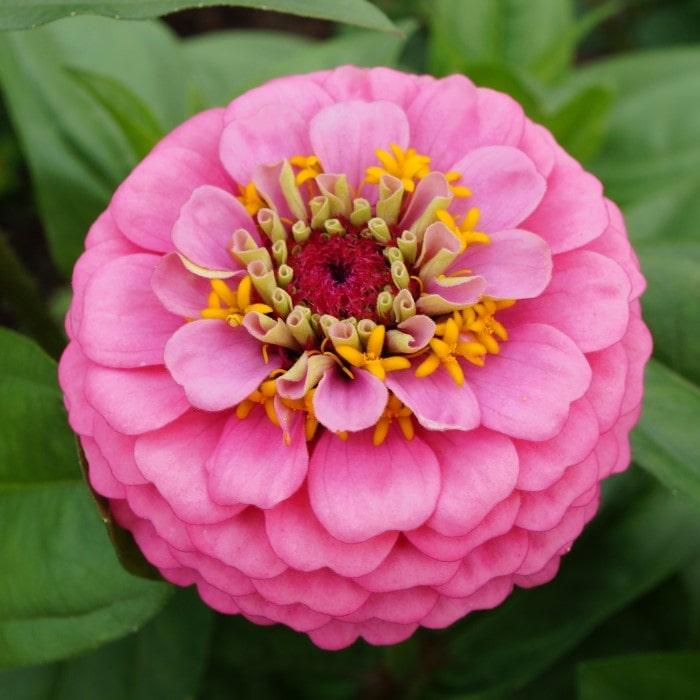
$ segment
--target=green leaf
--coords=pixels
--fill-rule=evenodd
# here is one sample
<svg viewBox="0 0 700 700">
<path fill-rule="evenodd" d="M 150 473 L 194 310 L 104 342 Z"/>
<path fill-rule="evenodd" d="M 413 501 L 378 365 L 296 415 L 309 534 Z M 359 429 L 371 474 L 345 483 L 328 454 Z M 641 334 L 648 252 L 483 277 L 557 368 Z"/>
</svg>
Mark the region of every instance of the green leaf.
<svg viewBox="0 0 700 700">
<path fill-rule="evenodd" d="M 602 622 L 669 577 L 700 550 L 700 521 L 692 510 L 676 498 L 658 488 L 641 496 L 631 493 L 629 486 L 631 473 L 617 478 L 618 498 L 624 505 L 621 509 L 596 520 L 563 561 L 557 578 L 546 586 L 516 593 L 497 609 L 481 615 L 472 615 L 465 620 L 451 645 L 452 665 L 435 676 L 441 687 L 463 692 L 488 693 L 488 697 L 508 692 L 532 680 L 571 650 Z"/>
<path fill-rule="evenodd" d="M 645 319 L 656 341 L 654 352 L 657 359 L 696 385 L 700 387 L 700 332 L 697 321 L 700 298 L 700 241 L 671 241 L 654 241 L 637 244 L 636 249 L 648 287 L 641 300 Z"/>
<path fill-rule="evenodd" d="M 700 389 L 653 359 L 647 366 L 643 412 L 638 425 L 632 434 L 633 455 L 636 461 L 676 494 L 682 495 L 700 511 L 700 464 L 697 459 L 700 454 L 700 435 L 698 431 L 698 417 L 700 413 Z"/>
<path fill-rule="evenodd" d="M 662 697 L 677 700 L 697 700 L 700 684 L 700 651 L 681 652 L 634 655 L 588 662 L 579 667 L 578 680 L 578 700 L 627 700 L 631 698 L 638 700 L 657 700 Z"/>
<path fill-rule="evenodd" d="M 211 631 L 214 614 L 201 601 L 193 589 L 179 589 L 163 611 L 148 623 L 136 634 L 106 645 L 98 650 L 73 659 L 44 666 L 0 672 L 0 697 L 16 700 L 107 700 L 185 700 L 198 694 L 209 652 Z"/>
<path fill-rule="evenodd" d="M 573 25 L 573 3 L 568 0 L 534 0 L 524 3 L 519 0 L 471 0 L 468 4 L 461 0 L 438 0 L 431 4 L 430 21 L 432 36 L 430 47 L 430 60 L 431 72 L 444 75 L 454 71 L 463 71 L 473 63 L 502 63 L 520 67 L 526 70 L 540 65 L 545 54 L 552 60 L 552 49 L 556 44 L 558 64 L 569 65 L 574 45 L 561 46 L 561 37 L 569 33 Z"/>
<path fill-rule="evenodd" d="M 65 17 L 80 14 L 97 14 L 119 19 L 142 19 L 155 17 L 188 8 L 226 5 L 271 10 L 350 24 L 383 31 L 395 31 L 394 25 L 381 11 L 367 0 L 334 0 L 330 3 L 313 0 L 237 0 L 232 2 L 224 0 L 107 0 L 0 0 L 0 29 L 24 29 Z"/>
<path fill-rule="evenodd" d="M 148 106 L 122 83 L 95 72 L 71 67 L 68 74 L 85 89 L 107 110 L 121 130 L 131 147 L 135 160 L 141 160 L 164 134 L 164 130 Z"/>
<path fill-rule="evenodd" d="M 654 197 L 661 191 L 673 186 L 684 187 L 688 177 L 697 182 L 697 174 L 700 169 L 700 121 L 689 117 L 700 110 L 700 48 L 657 50 L 602 62 L 581 72 L 577 80 L 607 81 L 616 91 L 618 98 L 610 114 L 608 130 L 599 158 L 591 165 L 604 182 L 609 196 L 620 204 L 627 205 Z"/>
<path fill-rule="evenodd" d="M 106 206 L 116 188 L 137 162 L 129 138 L 101 101 L 70 77 L 64 67 L 94 71 L 128 85 L 134 96 L 150 108 L 160 123 L 168 128 L 185 119 L 185 91 L 182 87 L 182 77 L 186 74 L 177 47 L 169 32 L 154 24 L 124 24 L 92 18 L 82 18 L 58 23 L 35 31 L 0 35 L 0 77 L 6 102 L 29 164 L 40 211 L 53 257 L 62 273 L 68 278 L 76 258 L 80 254 L 88 228 Z M 123 98 L 123 94 L 110 97 L 113 104 Z"/>
<path fill-rule="evenodd" d="M 378 36 L 375 32 L 353 31 L 340 37 L 318 42 L 310 42 L 291 35 L 258 31 L 230 31 L 201 36 L 185 41 L 183 45 L 185 54 L 190 62 L 194 83 L 202 93 L 203 107 L 224 104 L 245 91 L 275 77 L 318 70 L 328 69 L 347 64 L 360 66 L 395 65 L 405 40 L 397 36 Z M 404 30 L 410 34 L 411 27 L 404 24 Z"/>
<path fill-rule="evenodd" d="M 0 444 L 0 559 L 0 667 L 39 663 L 72 655 L 124 635 L 153 615 L 164 603 L 170 587 L 131 577 L 120 567 L 81 476 L 74 448 L 74 438 L 66 425 L 60 390 L 56 384 L 54 363 L 29 340 L 4 329 L 0 331 L 0 417 L 6 437 Z"/>
</svg>

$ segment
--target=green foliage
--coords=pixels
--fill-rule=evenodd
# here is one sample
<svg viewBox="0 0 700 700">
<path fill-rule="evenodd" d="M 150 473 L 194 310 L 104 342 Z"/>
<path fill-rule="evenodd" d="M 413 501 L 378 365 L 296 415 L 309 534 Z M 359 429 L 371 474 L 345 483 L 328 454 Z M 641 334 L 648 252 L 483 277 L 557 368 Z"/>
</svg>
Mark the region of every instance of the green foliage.
<svg viewBox="0 0 700 700">
<path fill-rule="evenodd" d="M 0 0 L 0 30 L 28 28 L 65 17 L 81 14 L 96 14 L 118 19 L 146 19 L 189 8 L 227 5 L 277 11 L 356 25 L 377 30 L 388 31 L 396 30 L 390 20 L 367 0 L 334 0 L 330 2 L 317 2 L 313 0 L 239 0 L 232 2 L 221 0 L 108 0 L 104 1 L 86 0 Z"/>
<path fill-rule="evenodd" d="M 60 391 L 56 382 L 54 363 L 27 339 L 3 329 L 0 333 L 0 420 L 5 438 L 0 442 L 0 559 L 0 668 L 32 664 L 52 660 L 92 648 L 123 635 L 142 624 L 162 606 L 170 587 L 130 576 L 120 566 L 86 489 L 76 460 L 74 438 L 65 422 Z"/>
</svg>

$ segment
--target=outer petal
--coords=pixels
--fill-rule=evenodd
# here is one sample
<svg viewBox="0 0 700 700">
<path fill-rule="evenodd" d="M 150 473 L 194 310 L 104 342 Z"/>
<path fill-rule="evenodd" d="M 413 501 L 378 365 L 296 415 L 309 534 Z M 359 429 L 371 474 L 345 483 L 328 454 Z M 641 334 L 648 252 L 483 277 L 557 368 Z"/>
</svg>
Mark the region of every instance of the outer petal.
<svg viewBox="0 0 700 700">
<path fill-rule="evenodd" d="M 351 101 L 325 108 L 314 117 L 309 126 L 311 143 L 314 152 L 320 159 L 325 171 L 331 173 L 346 173 L 349 186 L 357 188 L 365 176 L 366 168 L 378 162 L 375 153 L 375 149 L 387 149 L 392 143 L 406 149 L 409 139 L 409 125 L 405 114 L 401 108 L 390 102 L 379 101 L 371 103 Z"/>
<path fill-rule="evenodd" d="M 298 411 L 289 429 L 288 438 L 283 438 L 283 430 L 271 423 L 264 410 L 260 407 L 255 409 L 242 421 L 234 414 L 229 418 L 216 449 L 205 464 L 209 475 L 209 491 L 213 499 L 218 503 L 229 505 L 240 503 L 251 504 L 263 509 L 269 508 L 292 495 L 304 481 L 308 465 L 308 456 L 302 414 Z"/>
<path fill-rule="evenodd" d="M 629 321 L 629 308 L 628 297 L 631 289 L 628 276 L 616 262 L 597 253 L 586 251 L 576 251 L 555 257 L 554 277 L 543 294 L 526 305 L 516 305 L 509 314 L 517 319 L 518 323 L 543 322 L 559 329 L 573 339 L 584 353 L 601 350 L 619 341 L 626 331 Z"/>
<path fill-rule="evenodd" d="M 546 189 L 546 182 L 533 163 L 523 152 L 513 147 L 501 146 L 489 146 L 472 151 L 464 158 L 454 165 L 454 170 L 463 174 L 460 183 L 465 185 L 473 192 L 471 197 L 455 200 L 454 210 L 459 213 L 473 207 L 480 209 L 479 228 L 489 233 L 519 226 L 536 208 L 542 200 Z M 540 233 L 527 225 L 522 227 Z"/>
<path fill-rule="evenodd" d="M 233 328 L 219 320 L 197 320 L 184 326 L 171 338 L 165 349 L 165 362 L 175 381 L 182 385 L 189 400 L 195 407 L 210 411 L 222 410 L 238 404 L 257 388 L 270 372 L 279 367 L 281 363 L 279 356 L 271 356 L 266 365 L 262 355 L 262 345 L 242 327 Z"/>
<path fill-rule="evenodd" d="M 354 379 L 350 379 L 336 367 L 331 367 L 325 374 L 317 386 L 313 401 L 315 415 L 320 422 L 331 431 L 360 431 L 375 425 L 384 411 L 388 397 L 387 389 L 383 382 L 367 371 L 358 368 L 353 371 Z"/>
<path fill-rule="evenodd" d="M 439 596 L 432 588 L 426 586 L 385 593 L 373 593 L 363 605 L 353 613 L 342 618 L 349 622 L 364 622 L 375 618 L 383 621 L 400 624 L 407 624 L 415 622 L 428 614 L 435 604 Z"/>
<path fill-rule="evenodd" d="M 204 463 L 215 448 L 220 438 L 224 423 L 224 417 L 192 411 L 169 425 L 138 438 L 135 447 L 135 459 L 141 473 L 154 484 L 182 521 L 193 524 L 218 522 L 236 515 L 243 506 L 225 507 L 214 503 L 208 493 Z"/>
<path fill-rule="evenodd" d="M 289 566 L 302 571 L 310 571 L 324 567 L 328 567 L 342 576 L 355 577 L 372 571 L 383 561 L 395 543 L 397 536 L 397 532 L 386 532 L 364 541 L 353 544 L 342 542 L 334 538 L 321 526 L 311 508 L 306 490 L 301 488 L 290 498 L 266 512 L 266 526 L 269 539 L 274 550 Z"/>
<path fill-rule="evenodd" d="M 560 432 L 567 418 L 571 402 L 581 397 L 590 385 L 591 377 L 590 367 L 578 348 L 569 338 L 550 326 L 539 324 L 526 324 L 513 330 L 507 342 L 502 344 L 500 355 L 489 355 L 484 367 L 467 369 L 467 379 L 479 400 L 483 424 L 491 429 L 514 437 L 537 441 L 549 439 Z"/>
<path fill-rule="evenodd" d="M 370 430 L 352 436 L 346 441 L 326 432 L 320 438 L 311 457 L 309 468 L 309 493 L 312 507 L 319 520 L 333 537 L 345 542 L 361 542 L 386 531 L 412 529 L 421 525 L 431 514 L 436 504 L 440 486 L 440 467 L 434 454 L 418 436 L 408 443 L 395 428 L 390 430 L 386 440 L 379 446 L 372 445 L 372 434 Z"/>
<path fill-rule="evenodd" d="M 201 185 L 208 184 L 228 190 L 232 184 L 219 164 L 193 150 L 173 147 L 156 150 L 137 166 L 116 192 L 110 205 L 110 210 L 117 225 L 127 238 L 146 249 L 164 253 L 172 250 L 171 229 L 179 214 L 180 208 L 189 198 L 192 192 Z"/>
<path fill-rule="evenodd" d="M 486 245 L 470 245 L 464 254 L 455 260 L 448 271 L 469 268 L 474 275 L 482 276 L 486 281 L 485 294 L 496 299 L 522 299 L 538 297 L 550 282 L 552 270 L 551 252 L 546 242 L 538 236 L 523 230 L 506 230 L 490 234 L 490 243 Z"/>
<path fill-rule="evenodd" d="M 442 487 L 435 511 L 426 524 L 446 536 L 464 535 L 477 526 L 497 504 L 506 498 L 514 489 L 518 474 L 518 457 L 512 442 L 506 436 L 480 429 L 471 432 L 449 431 L 442 433 L 422 431 L 421 436 L 434 451 L 441 465 Z"/>
<path fill-rule="evenodd" d="M 479 404 L 471 388 L 466 382 L 461 386 L 456 385 L 447 372 L 440 368 L 429 376 L 420 378 L 415 376 L 415 368 L 392 372 L 386 376 L 386 385 L 402 402 L 412 410 L 417 420 L 425 427 L 432 430 L 471 430 L 479 425 L 481 418 Z"/>
<path fill-rule="evenodd" d="M 61 358 L 58 369 L 58 377 L 60 385 L 64 393 L 64 402 L 69 413 L 69 422 L 74 431 L 81 436 L 91 435 L 93 422 L 94 410 L 85 397 L 84 392 L 84 375 L 92 365 L 82 352 L 78 343 L 72 340 L 67 346 Z"/>
<path fill-rule="evenodd" d="M 164 367 L 151 367 L 127 370 L 110 368 L 93 365 L 88 371 L 86 378 L 85 389 L 87 399 L 115 430 L 128 434 L 137 434 L 157 429 L 177 418 L 189 408 L 189 404 L 181 387 L 174 382 Z"/>
<path fill-rule="evenodd" d="M 336 102 L 361 99 L 370 102 L 378 100 L 389 100 L 403 107 L 409 105 L 422 88 L 435 81 L 429 76 L 421 76 L 399 73 L 393 70 L 381 67 L 366 69 L 346 65 L 329 72 L 324 72 L 311 75 Z"/>
<path fill-rule="evenodd" d="M 602 185 L 594 176 L 584 171 L 577 165 L 558 162 L 547 180 L 547 191 L 538 208 L 522 223 L 522 227 L 538 234 L 548 242 L 554 253 L 564 252 L 581 246 L 597 238 L 608 225 L 609 217 L 602 193 Z"/>
<path fill-rule="evenodd" d="M 154 293 L 167 310 L 184 318 L 199 318 L 201 310 L 206 307 L 209 292 L 211 291 L 210 280 L 196 275 L 185 268 L 180 257 L 177 253 L 170 253 L 161 259 L 154 271 L 150 281 Z"/>
<path fill-rule="evenodd" d="M 84 314 L 79 333 L 79 342 L 86 355 L 94 361 L 112 367 L 137 367 L 162 364 L 164 347 L 171 335 L 183 324 L 184 320 L 165 311 L 151 289 L 150 278 L 159 260 L 158 256 L 143 254 L 123 256 L 108 263 L 94 274 L 86 284 L 83 310 Z"/>
<path fill-rule="evenodd" d="M 180 211 L 180 215 L 174 224 L 172 231 L 172 241 L 179 252 L 198 266 L 211 270 L 228 270 L 238 266 L 230 253 L 231 243 L 234 231 L 240 228 L 255 232 L 255 224 L 241 203 L 227 191 L 210 185 L 203 185 L 195 190 Z"/>
</svg>

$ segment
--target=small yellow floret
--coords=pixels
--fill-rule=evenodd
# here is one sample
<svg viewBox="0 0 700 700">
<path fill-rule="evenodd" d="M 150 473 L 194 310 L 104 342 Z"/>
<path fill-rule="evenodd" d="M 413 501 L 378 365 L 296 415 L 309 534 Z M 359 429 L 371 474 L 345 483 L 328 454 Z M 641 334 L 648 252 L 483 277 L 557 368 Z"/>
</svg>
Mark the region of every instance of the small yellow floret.
<svg viewBox="0 0 700 700">
<path fill-rule="evenodd" d="M 395 418 L 405 438 L 410 441 L 414 436 L 415 430 L 411 417 L 412 412 L 408 407 L 404 406 L 400 400 L 392 393 L 388 400 L 384 411 L 376 425 L 373 436 L 373 444 L 377 446 L 383 443 L 386 438 L 390 426 Z"/>
<path fill-rule="evenodd" d="M 445 224 L 457 237 L 461 242 L 461 253 L 465 250 L 469 244 L 480 243 L 486 244 L 490 243 L 490 237 L 485 233 L 474 230 L 478 222 L 480 213 L 478 208 L 470 208 L 467 213 L 459 223 L 447 210 L 440 209 L 435 212 L 438 220 Z"/>
<path fill-rule="evenodd" d="M 370 184 L 378 184 L 382 175 L 387 174 L 399 178 L 407 192 L 413 192 L 415 188 L 415 181 L 424 178 L 430 171 L 429 167 L 430 157 L 418 154 L 412 147 L 405 151 L 396 144 L 390 144 L 391 153 L 377 148 L 375 152 L 382 166 L 374 166 L 367 168 L 365 181 Z"/>
<path fill-rule="evenodd" d="M 236 290 L 232 290 L 224 280 L 218 279 L 209 280 L 213 291 L 209 292 L 207 307 L 200 312 L 201 317 L 207 319 L 222 319 L 232 326 L 240 326 L 246 313 L 252 312 L 269 313 L 273 311 L 272 307 L 261 303 L 251 303 L 252 283 L 250 276 L 246 275 L 240 282 Z"/>
<path fill-rule="evenodd" d="M 238 184 L 240 195 L 236 197 L 243 205 L 248 213 L 252 216 L 255 216 L 261 208 L 265 207 L 265 203 L 261 198 L 252 181 L 250 182 L 244 187 Z"/>
<path fill-rule="evenodd" d="M 303 156 L 299 155 L 291 158 L 289 162 L 298 168 L 295 181 L 298 186 L 322 173 L 323 169 L 318 157 L 314 155 L 308 156 Z"/>
<path fill-rule="evenodd" d="M 366 352 L 362 352 L 348 345 L 340 345 L 335 348 L 335 353 L 354 367 L 365 369 L 382 381 L 386 380 L 386 372 L 410 368 L 410 361 L 406 357 L 396 356 L 381 357 L 386 330 L 385 325 L 378 325 L 371 332 L 366 345 Z"/>
</svg>

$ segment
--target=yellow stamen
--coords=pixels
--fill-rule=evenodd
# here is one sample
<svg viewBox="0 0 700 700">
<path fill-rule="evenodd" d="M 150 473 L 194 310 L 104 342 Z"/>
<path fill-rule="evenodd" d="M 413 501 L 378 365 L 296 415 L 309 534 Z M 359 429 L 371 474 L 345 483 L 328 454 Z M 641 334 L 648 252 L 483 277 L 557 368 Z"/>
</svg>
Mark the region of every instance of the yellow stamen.
<svg viewBox="0 0 700 700">
<path fill-rule="evenodd" d="M 424 178 L 430 171 L 429 165 L 430 157 L 418 154 L 412 147 L 405 151 L 396 144 L 390 144 L 391 153 L 378 148 L 375 153 L 382 166 L 374 166 L 367 168 L 365 182 L 372 184 L 378 184 L 382 175 L 387 174 L 399 178 L 407 192 L 413 192 L 415 188 L 415 181 Z"/>
<path fill-rule="evenodd" d="M 322 173 L 323 169 L 319 159 L 316 155 L 306 156 L 299 156 L 290 157 L 290 163 L 300 169 L 297 173 L 295 181 L 298 186 Z"/>
<path fill-rule="evenodd" d="M 340 345 L 335 348 L 335 353 L 354 367 L 365 369 L 382 381 L 386 380 L 386 372 L 410 368 L 410 361 L 404 356 L 396 356 L 380 357 L 383 350 L 386 329 L 384 325 L 378 325 L 371 332 L 366 345 L 366 353 L 347 345 Z"/>
<path fill-rule="evenodd" d="M 377 446 L 383 443 L 387 436 L 391 423 L 395 418 L 405 438 L 410 441 L 414 436 L 415 432 L 413 423 L 411 419 L 412 411 L 407 407 L 392 393 L 388 400 L 384 411 L 375 427 L 373 438 L 373 444 Z"/>
<path fill-rule="evenodd" d="M 264 201 L 261 198 L 252 181 L 250 182 L 245 187 L 238 185 L 239 189 L 240 195 L 236 197 L 243 205 L 248 213 L 252 216 L 256 215 L 260 209 L 266 206 Z"/>
<path fill-rule="evenodd" d="M 478 222 L 480 213 L 478 208 L 470 208 L 460 223 L 446 210 L 442 209 L 436 211 L 437 218 L 443 223 L 455 234 L 462 244 L 461 251 L 462 253 L 470 244 L 477 243 L 489 244 L 490 240 L 489 236 L 485 233 L 474 230 Z"/>
</svg>

